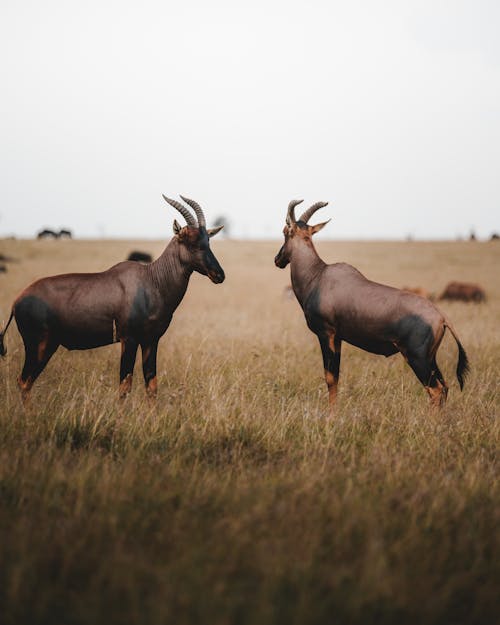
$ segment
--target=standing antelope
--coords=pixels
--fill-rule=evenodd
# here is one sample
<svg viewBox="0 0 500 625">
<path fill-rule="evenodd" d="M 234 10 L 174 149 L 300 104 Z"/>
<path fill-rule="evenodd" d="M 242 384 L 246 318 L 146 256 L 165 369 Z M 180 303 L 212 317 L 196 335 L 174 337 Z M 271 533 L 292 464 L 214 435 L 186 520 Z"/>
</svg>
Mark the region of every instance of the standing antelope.
<svg viewBox="0 0 500 625">
<path fill-rule="evenodd" d="M 142 351 L 142 365 L 147 394 L 154 397 L 157 390 L 156 367 L 158 341 L 168 328 L 174 312 L 183 298 L 193 271 L 206 275 L 215 283 L 222 283 L 225 278 L 224 272 L 210 248 L 209 241 L 221 228 L 207 229 L 204 215 L 200 206 L 193 200 L 180 196 L 196 213 L 197 222 L 189 210 L 181 203 L 163 196 L 166 201 L 180 212 L 188 224 L 182 228 L 175 219 L 173 224 L 174 236 L 158 259 L 146 265 L 131 261 L 120 262 L 102 273 L 76 273 L 59 275 L 38 280 L 26 288 L 14 302 L 9 320 L 0 337 L 0 354 L 5 355 L 3 336 L 14 316 L 25 347 L 25 362 L 18 382 L 24 402 L 28 397 L 31 387 L 60 344 L 70 350 L 94 348 L 121 341 L 121 352 L 119 396 L 124 397 L 131 389 L 133 371 L 139 344 Z"/>
<path fill-rule="evenodd" d="M 366 351 L 387 356 L 401 352 L 405 359 L 427 391 L 433 406 L 442 406 L 446 400 L 448 389 L 436 362 L 436 353 L 447 327 L 458 344 L 457 377 L 461 390 L 469 367 L 468 358 L 449 320 L 429 301 L 417 295 L 368 280 L 357 269 L 345 263 L 326 264 L 317 254 L 312 241 L 312 235 L 321 230 L 328 222 L 312 225 L 306 223 L 317 210 L 328 204 L 320 201 L 309 208 L 296 221 L 294 208 L 304 200 L 293 200 L 289 204 L 284 231 L 285 241 L 275 258 L 276 267 L 285 268 L 290 262 L 292 287 L 304 313 L 308 327 L 317 335 L 322 352 L 325 376 L 329 394 L 330 411 L 333 415 L 338 385 L 342 340 Z"/>
</svg>

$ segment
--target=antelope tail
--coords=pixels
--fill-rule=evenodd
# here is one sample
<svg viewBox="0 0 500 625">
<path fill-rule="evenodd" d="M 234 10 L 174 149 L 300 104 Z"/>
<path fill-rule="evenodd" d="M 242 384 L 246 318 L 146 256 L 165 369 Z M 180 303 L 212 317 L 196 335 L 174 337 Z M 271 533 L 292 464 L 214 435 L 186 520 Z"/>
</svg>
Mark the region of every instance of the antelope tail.
<svg viewBox="0 0 500 625">
<path fill-rule="evenodd" d="M 2 357 L 6 355 L 7 351 L 4 344 L 4 336 L 10 324 L 14 314 L 14 311 L 12 310 L 8 321 L 7 324 L 2 332 L 0 332 L 0 356 L 3 356 Z"/>
<path fill-rule="evenodd" d="M 457 377 L 461 391 L 463 389 L 465 379 L 470 371 L 470 365 L 469 360 L 465 351 L 453 327 L 449 321 L 445 319 L 445 326 L 449 329 L 455 340 L 457 344 L 458 348 L 458 360 L 456 372 Z"/>
</svg>

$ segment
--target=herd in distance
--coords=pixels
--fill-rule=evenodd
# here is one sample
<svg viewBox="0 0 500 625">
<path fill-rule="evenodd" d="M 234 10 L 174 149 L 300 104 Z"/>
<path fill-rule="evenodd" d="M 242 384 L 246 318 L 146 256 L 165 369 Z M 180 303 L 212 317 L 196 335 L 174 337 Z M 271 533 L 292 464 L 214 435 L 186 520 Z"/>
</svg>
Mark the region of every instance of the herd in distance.
<svg viewBox="0 0 500 625">
<path fill-rule="evenodd" d="M 38 279 L 23 290 L 13 303 L 8 321 L 0 334 L 0 356 L 6 356 L 4 336 L 11 322 L 15 320 L 24 345 L 24 364 L 17 380 L 23 404 L 28 407 L 32 386 L 58 348 L 62 346 L 69 350 L 85 350 L 116 343 L 121 344 L 119 396 L 123 400 L 131 391 L 134 367 L 139 346 L 142 354 L 142 369 L 147 396 L 154 401 L 157 394 L 157 356 L 159 340 L 167 331 L 175 311 L 184 297 L 193 271 L 206 276 L 216 285 L 224 282 L 225 273 L 210 247 L 210 239 L 224 227 L 208 228 L 203 210 L 196 201 L 180 195 L 182 202 L 163 196 L 166 202 L 180 213 L 186 222 L 183 227 L 176 219 L 173 223 L 173 237 L 156 260 L 140 252 L 133 252 L 128 259 L 98 273 L 68 273 Z M 448 386 L 436 362 L 436 355 L 447 328 L 458 347 L 456 375 L 461 391 L 470 368 L 468 356 L 451 321 L 437 306 L 433 298 L 420 288 L 397 288 L 372 281 L 351 265 L 343 262 L 326 264 L 316 250 L 312 239 L 329 221 L 310 225 L 312 216 L 329 202 L 316 202 L 296 217 L 295 210 L 303 200 L 292 200 L 288 206 L 283 233 L 283 244 L 273 260 L 277 268 L 283 269 L 290 265 L 291 289 L 302 309 L 307 326 L 317 337 L 322 355 L 330 417 L 335 415 L 343 341 L 370 353 L 387 357 L 400 353 L 428 394 L 432 408 L 441 408 L 447 400 Z M 449 284 L 439 299 L 480 302 L 485 300 L 484 290 L 478 285 L 454 282 Z"/>
</svg>

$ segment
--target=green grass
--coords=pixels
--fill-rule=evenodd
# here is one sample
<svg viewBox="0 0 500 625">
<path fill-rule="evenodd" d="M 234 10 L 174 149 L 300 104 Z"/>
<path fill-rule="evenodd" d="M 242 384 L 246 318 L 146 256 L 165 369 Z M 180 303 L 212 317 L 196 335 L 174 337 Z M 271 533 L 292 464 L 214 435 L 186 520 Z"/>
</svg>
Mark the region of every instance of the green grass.
<svg viewBox="0 0 500 625">
<path fill-rule="evenodd" d="M 326 421 L 327 396 L 317 341 L 307 329 L 297 303 L 282 296 L 289 275 L 274 268 L 271 261 L 278 244 L 223 242 L 213 246 L 229 278 L 220 288 L 197 276 L 159 347 L 159 398 L 155 407 L 146 402 L 138 363 L 133 391 L 122 407 L 117 403 L 118 346 L 85 352 L 58 352 L 34 387 L 32 412 L 22 411 L 15 380 L 22 363 L 22 344 L 14 326 L 7 335 L 8 355 L 0 363 L 0 622 L 9 624 L 188 623 L 252 624 L 379 623 L 489 624 L 497 622 L 499 565 L 498 398 L 500 290 L 496 274 L 500 245 L 458 243 L 322 243 L 321 252 L 327 259 L 351 261 L 369 276 L 398 286 L 414 283 L 439 292 L 454 277 L 482 282 L 489 300 L 480 306 L 445 305 L 471 360 L 472 370 L 462 394 L 454 377 L 457 356 L 455 342 L 447 335 L 437 359 L 451 388 L 447 407 L 439 413 L 428 410 L 427 396 L 401 357 L 383 359 L 346 346 L 342 358 L 338 418 Z M 6 321 L 13 296 L 32 278 L 60 271 L 101 269 L 123 257 L 130 246 L 123 242 L 4 242 L 5 251 L 21 259 L 3 279 L 0 314 Z"/>
</svg>

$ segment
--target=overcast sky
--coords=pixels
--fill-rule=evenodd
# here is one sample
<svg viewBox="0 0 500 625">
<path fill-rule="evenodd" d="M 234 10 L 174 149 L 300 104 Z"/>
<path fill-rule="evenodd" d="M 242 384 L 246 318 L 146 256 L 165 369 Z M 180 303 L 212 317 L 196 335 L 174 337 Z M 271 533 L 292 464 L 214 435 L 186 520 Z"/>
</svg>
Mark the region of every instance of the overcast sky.
<svg viewBox="0 0 500 625">
<path fill-rule="evenodd" d="M 164 202 L 160 194 L 192 196 L 204 207 L 209 224 L 216 216 L 226 215 L 235 237 L 280 237 L 288 202 L 293 198 L 330 201 L 317 220 L 333 217 L 325 235 L 334 238 L 455 238 L 474 229 L 481 238 L 500 230 L 500 4 L 499 0 L 325 1 L 140 1 L 2 0 L 0 7 L 0 176 L 1 182 L 0 235 L 33 236 L 40 227 L 70 227 L 77 236 L 170 237 L 175 211 Z"/>
</svg>

